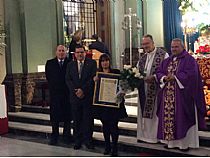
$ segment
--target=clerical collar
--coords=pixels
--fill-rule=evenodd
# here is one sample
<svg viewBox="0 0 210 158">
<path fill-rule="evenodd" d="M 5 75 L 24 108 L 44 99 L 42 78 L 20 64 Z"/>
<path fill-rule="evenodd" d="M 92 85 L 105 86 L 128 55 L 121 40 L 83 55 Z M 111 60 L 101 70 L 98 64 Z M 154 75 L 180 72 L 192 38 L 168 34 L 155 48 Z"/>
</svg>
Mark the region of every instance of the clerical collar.
<svg viewBox="0 0 210 158">
<path fill-rule="evenodd" d="M 173 61 L 176 61 L 177 60 L 177 56 L 174 56 L 173 59 Z"/>
</svg>

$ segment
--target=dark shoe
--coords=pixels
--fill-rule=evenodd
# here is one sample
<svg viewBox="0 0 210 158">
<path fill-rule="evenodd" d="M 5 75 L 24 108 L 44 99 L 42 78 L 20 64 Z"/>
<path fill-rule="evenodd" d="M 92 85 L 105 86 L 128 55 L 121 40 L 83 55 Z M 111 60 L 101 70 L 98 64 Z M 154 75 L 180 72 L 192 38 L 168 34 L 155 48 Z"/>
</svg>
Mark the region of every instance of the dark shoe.
<svg viewBox="0 0 210 158">
<path fill-rule="evenodd" d="M 177 149 L 183 152 L 185 152 L 189 151 L 189 147 L 185 149 L 179 149 L 181 148 Z"/>
<path fill-rule="evenodd" d="M 166 149 L 171 149 L 166 145 L 164 145 L 165 150 Z"/>
<path fill-rule="evenodd" d="M 145 143 L 145 142 L 141 140 L 137 140 L 138 143 Z"/>
<path fill-rule="evenodd" d="M 89 149 L 94 149 L 94 147 L 92 143 L 87 143 L 89 144 L 85 144 L 86 148 Z"/>
<path fill-rule="evenodd" d="M 74 146 L 74 150 L 79 150 L 81 148 L 81 144 L 75 144 Z"/>
<path fill-rule="evenodd" d="M 72 139 L 69 135 L 68 137 L 66 136 L 64 137 L 63 138 L 63 143 L 69 145 L 67 144 L 71 144 L 72 143 Z"/>
<path fill-rule="evenodd" d="M 112 151 L 111 156 L 116 157 L 118 156 L 118 151 Z"/>
<path fill-rule="evenodd" d="M 105 148 L 104 153 L 102 154 L 107 155 L 109 155 L 111 153 L 111 149 L 109 148 Z"/>
<path fill-rule="evenodd" d="M 113 147 L 112 151 L 111 156 L 116 157 L 118 156 L 118 151 L 117 147 Z"/>
<path fill-rule="evenodd" d="M 56 145 L 57 143 L 57 138 L 53 138 L 49 140 L 51 141 L 47 144 L 52 145 Z"/>
</svg>

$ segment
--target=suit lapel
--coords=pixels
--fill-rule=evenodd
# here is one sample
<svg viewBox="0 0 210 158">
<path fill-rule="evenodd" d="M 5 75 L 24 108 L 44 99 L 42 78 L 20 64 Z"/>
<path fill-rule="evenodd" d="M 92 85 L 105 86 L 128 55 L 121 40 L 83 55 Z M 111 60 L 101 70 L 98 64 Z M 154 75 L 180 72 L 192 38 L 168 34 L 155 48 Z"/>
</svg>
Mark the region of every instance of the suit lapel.
<svg viewBox="0 0 210 158">
<path fill-rule="evenodd" d="M 59 65 L 58 60 L 56 57 L 54 60 L 54 68 L 59 72 L 61 70 Z"/>
</svg>

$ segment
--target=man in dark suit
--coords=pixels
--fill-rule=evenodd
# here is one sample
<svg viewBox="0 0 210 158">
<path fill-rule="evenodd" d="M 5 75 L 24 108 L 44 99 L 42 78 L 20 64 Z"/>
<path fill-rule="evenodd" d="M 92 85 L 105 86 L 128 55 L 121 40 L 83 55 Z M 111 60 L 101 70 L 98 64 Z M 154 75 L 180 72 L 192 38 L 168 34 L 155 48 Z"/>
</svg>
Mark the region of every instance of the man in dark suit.
<svg viewBox="0 0 210 158">
<path fill-rule="evenodd" d="M 46 78 L 48 82 L 50 95 L 50 117 L 52 128 L 51 140 L 50 140 L 49 144 L 54 145 L 56 145 L 59 134 L 59 122 L 64 122 L 64 127 L 63 131 L 64 141 L 65 143 L 69 143 L 71 139 L 70 125 L 71 121 L 71 110 L 69 100 L 69 93 L 68 88 L 65 82 L 66 67 L 67 67 L 68 60 L 66 57 L 66 50 L 64 46 L 63 45 L 59 45 L 56 49 L 56 57 L 52 59 L 47 61 L 45 69 Z"/>
<path fill-rule="evenodd" d="M 97 64 L 96 66 L 96 61 L 88 58 L 85 58 L 86 55 L 84 47 L 81 45 L 77 45 L 75 49 L 75 54 L 76 60 L 71 62 L 67 65 L 66 80 L 67 85 L 69 89 L 70 95 L 70 102 L 72 106 L 74 129 L 75 144 L 74 149 L 77 150 L 81 148 L 83 142 L 88 149 L 93 149 L 92 139 L 93 127 L 94 123 L 91 109 L 93 96 L 94 87 L 94 83 L 93 78 L 96 74 Z"/>
</svg>

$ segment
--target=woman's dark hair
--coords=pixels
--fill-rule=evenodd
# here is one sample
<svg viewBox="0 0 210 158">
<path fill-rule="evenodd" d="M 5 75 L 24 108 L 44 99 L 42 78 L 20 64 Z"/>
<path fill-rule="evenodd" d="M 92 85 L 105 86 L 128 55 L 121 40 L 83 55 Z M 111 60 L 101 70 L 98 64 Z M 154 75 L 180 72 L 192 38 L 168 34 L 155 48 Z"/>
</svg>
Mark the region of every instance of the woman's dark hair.
<svg viewBox="0 0 210 158">
<path fill-rule="evenodd" d="M 106 54 L 102 54 L 99 59 L 99 71 L 102 72 L 103 70 L 102 65 L 101 67 L 101 62 L 107 60 L 110 62 L 110 59 L 109 55 Z M 111 69 L 111 66 L 109 64 L 109 69 Z M 110 64 L 111 64 L 112 63 L 110 63 Z"/>
</svg>

